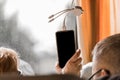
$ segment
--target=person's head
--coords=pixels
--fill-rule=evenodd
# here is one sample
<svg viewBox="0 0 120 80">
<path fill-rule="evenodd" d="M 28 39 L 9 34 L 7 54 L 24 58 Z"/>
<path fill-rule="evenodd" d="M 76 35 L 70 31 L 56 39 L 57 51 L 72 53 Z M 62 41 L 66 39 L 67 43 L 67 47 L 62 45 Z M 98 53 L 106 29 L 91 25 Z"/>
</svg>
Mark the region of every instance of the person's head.
<svg viewBox="0 0 120 80">
<path fill-rule="evenodd" d="M 101 69 L 106 69 L 104 70 L 101 70 L 101 72 L 99 74 L 95 75 L 95 78 L 99 77 L 103 75 L 106 75 L 106 72 L 104 71 L 107 70 L 109 71 L 111 75 L 118 74 L 120 74 L 120 34 L 116 34 L 111 36 L 110 36 L 101 41 L 97 43 L 93 50 L 93 66 L 92 73 L 94 73 Z"/>
<path fill-rule="evenodd" d="M 18 72 L 18 57 L 17 53 L 13 50 L 8 48 L 0 47 L 0 75 L 6 73 L 14 73 Z"/>
</svg>

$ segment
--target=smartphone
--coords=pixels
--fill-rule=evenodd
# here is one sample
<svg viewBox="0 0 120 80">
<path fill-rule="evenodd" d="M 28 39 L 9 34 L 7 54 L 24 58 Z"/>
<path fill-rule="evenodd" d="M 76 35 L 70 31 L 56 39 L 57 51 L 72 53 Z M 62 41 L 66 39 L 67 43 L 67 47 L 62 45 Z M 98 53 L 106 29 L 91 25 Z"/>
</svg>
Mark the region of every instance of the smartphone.
<svg viewBox="0 0 120 80">
<path fill-rule="evenodd" d="M 60 31 L 56 32 L 56 39 L 57 49 L 58 57 L 59 65 L 62 69 L 63 68 L 68 60 L 72 57 L 75 52 L 75 44 L 74 31 L 72 30 L 67 30 L 65 31 Z"/>
</svg>

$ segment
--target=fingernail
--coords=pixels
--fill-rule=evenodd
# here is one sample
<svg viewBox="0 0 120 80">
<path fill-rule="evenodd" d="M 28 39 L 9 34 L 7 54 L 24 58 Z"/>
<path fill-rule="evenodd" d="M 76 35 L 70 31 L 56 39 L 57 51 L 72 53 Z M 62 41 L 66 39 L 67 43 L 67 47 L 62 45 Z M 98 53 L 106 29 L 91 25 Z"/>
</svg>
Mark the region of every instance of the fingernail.
<svg viewBox="0 0 120 80">
<path fill-rule="evenodd" d="M 80 52 L 80 49 L 77 49 L 76 52 Z"/>
</svg>

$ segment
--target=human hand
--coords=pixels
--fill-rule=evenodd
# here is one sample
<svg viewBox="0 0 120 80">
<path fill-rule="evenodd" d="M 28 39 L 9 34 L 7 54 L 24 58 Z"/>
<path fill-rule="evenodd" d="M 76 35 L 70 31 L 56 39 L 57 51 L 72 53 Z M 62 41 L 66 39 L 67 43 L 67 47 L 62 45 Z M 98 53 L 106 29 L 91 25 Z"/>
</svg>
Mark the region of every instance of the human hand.
<svg viewBox="0 0 120 80">
<path fill-rule="evenodd" d="M 73 74 L 79 76 L 80 76 L 80 71 L 82 67 L 81 63 L 82 59 L 80 56 L 80 50 L 78 49 L 73 56 L 69 59 L 64 67 L 65 68 L 60 68 L 59 65 L 59 63 L 57 63 L 56 68 L 57 73 L 71 74 Z"/>
</svg>

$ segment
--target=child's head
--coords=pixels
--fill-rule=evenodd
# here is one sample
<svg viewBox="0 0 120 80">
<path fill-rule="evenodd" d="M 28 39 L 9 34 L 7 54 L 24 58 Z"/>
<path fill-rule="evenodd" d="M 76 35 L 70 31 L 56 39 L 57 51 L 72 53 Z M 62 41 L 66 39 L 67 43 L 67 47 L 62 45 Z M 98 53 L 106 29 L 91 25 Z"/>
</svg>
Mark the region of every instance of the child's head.
<svg viewBox="0 0 120 80">
<path fill-rule="evenodd" d="M 13 50 L 8 48 L 0 47 L 0 74 L 12 72 L 14 73 L 18 72 L 18 56 L 16 52 L 16 51 Z"/>
</svg>

